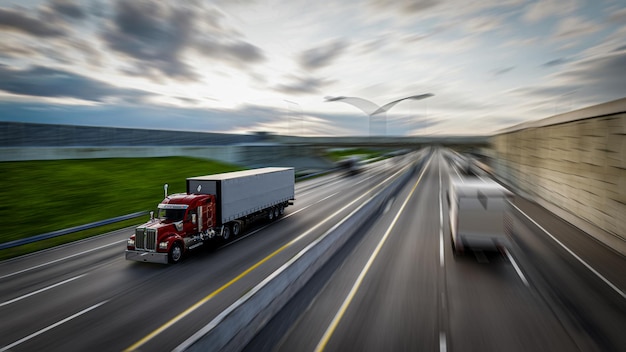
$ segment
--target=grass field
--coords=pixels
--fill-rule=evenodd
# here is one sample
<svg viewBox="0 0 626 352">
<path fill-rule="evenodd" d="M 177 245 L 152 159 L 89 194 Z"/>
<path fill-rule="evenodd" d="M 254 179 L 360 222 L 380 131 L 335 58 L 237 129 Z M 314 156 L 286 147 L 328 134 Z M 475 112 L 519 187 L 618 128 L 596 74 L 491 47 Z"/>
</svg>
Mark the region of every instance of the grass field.
<svg viewBox="0 0 626 352">
<path fill-rule="evenodd" d="M 341 149 L 332 150 L 327 153 L 327 156 L 330 160 L 337 161 L 341 160 L 349 156 L 359 155 L 366 159 L 380 157 L 389 151 L 385 149 L 379 150 L 375 150 L 360 148 L 345 148 Z"/>
<path fill-rule="evenodd" d="M 0 218 L 2 222 L 1 243 L 136 212 L 155 209 L 164 196 L 163 187 L 165 183 L 169 184 L 169 193 L 186 192 L 186 177 L 240 170 L 237 166 L 201 159 L 178 157 L 165 158 L 135 158 L 0 162 Z M 108 230 L 132 224 L 133 220 L 116 225 L 107 226 Z M 100 228 L 99 231 L 84 231 L 82 237 L 104 232 Z M 142 222 L 147 219 L 136 219 L 136 223 Z M 59 242 L 53 240 L 51 246 Z M 5 257 L 0 252 L 0 258 Z"/>
</svg>

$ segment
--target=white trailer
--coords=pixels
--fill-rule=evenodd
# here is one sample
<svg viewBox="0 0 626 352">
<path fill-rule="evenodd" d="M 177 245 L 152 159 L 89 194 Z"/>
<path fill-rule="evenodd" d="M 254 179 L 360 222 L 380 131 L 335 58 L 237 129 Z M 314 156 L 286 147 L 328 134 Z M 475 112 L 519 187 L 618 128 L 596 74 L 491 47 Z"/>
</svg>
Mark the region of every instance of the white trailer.
<svg viewBox="0 0 626 352">
<path fill-rule="evenodd" d="M 498 250 L 508 246 L 512 232 L 512 222 L 510 206 L 508 200 L 513 194 L 492 180 L 486 180 L 470 178 L 452 178 L 448 195 L 452 246 L 455 254 L 460 254 L 469 250 Z"/>
<path fill-rule="evenodd" d="M 272 219 L 282 214 L 289 202 L 294 200 L 295 177 L 293 168 L 268 167 L 257 169 L 187 178 L 187 194 L 210 194 L 215 195 L 217 227 L 236 220 L 244 220 L 252 216 L 265 214 L 268 218 Z"/>
</svg>

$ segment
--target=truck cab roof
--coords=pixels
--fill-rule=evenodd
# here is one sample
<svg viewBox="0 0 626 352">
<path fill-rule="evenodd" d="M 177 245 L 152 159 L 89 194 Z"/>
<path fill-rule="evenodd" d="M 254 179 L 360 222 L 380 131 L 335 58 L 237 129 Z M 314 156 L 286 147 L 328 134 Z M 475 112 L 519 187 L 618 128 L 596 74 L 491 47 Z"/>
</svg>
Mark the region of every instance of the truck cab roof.
<svg viewBox="0 0 626 352">
<path fill-rule="evenodd" d="M 175 205 L 179 205 L 196 206 L 199 202 L 203 201 L 212 196 L 205 194 L 192 194 L 181 193 L 177 194 L 172 194 L 166 197 L 160 204 Z"/>
</svg>

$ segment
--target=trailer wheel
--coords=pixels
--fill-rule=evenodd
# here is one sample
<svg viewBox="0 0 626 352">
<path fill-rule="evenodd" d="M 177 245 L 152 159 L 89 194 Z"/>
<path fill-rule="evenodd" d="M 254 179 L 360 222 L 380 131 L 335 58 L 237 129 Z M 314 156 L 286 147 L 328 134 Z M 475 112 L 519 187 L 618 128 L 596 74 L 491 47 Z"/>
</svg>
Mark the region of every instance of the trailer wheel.
<svg viewBox="0 0 626 352">
<path fill-rule="evenodd" d="M 280 215 L 284 215 L 285 209 L 284 205 L 280 205 L 279 208 L 279 213 Z"/>
<path fill-rule="evenodd" d="M 168 255 L 169 261 L 172 264 L 178 263 L 181 260 L 183 252 L 181 245 L 177 242 L 175 242 L 172 246 L 170 250 Z"/>
<path fill-rule="evenodd" d="M 234 221 L 232 224 L 232 233 L 233 237 L 236 237 L 240 235 L 241 231 L 241 223 L 238 221 Z"/>
<path fill-rule="evenodd" d="M 226 225 L 223 225 L 222 235 L 222 239 L 226 241 L 227 240 L 230 238 L 231 230 L 230 225 L 228 224 L 224 224 Z"/>
<path fill-rule="evenodd" d="M 268 220 L 272 221 L 274 218 L 274 209 L 272 208 L 271 207 L 268 211 L 268 216 L 267 214 Z"/>
<path fill-rule="evenodd" d="M 280 211 L 278 207 L 275 207 L 273 211 L 274 213 L 274 218 L 277 219 L 280 215 Z"/>
</svg>

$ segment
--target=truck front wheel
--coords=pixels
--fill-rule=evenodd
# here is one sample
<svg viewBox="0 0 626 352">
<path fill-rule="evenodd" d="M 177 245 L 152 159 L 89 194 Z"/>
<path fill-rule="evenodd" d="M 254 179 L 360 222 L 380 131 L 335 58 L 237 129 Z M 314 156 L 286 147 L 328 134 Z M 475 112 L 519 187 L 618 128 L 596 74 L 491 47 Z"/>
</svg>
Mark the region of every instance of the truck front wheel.
<svg viewBox="0 0 626 352">
<path fill-rule="evenodd" d="M 223 226 L 222 233 L 222 238 L 225 242 L 226 241 L 230 238 L 230 236 L 231 231 L 230 224 L 226 224 Z"/>
<path fill-rule="evenodd" d="M 169 262 L 172 264 L 178 263 L 181 260 L 183 251 L 181 245 L 177 242 L 172 245 L 172 246 L 169 252 Z"/>
</svg>

